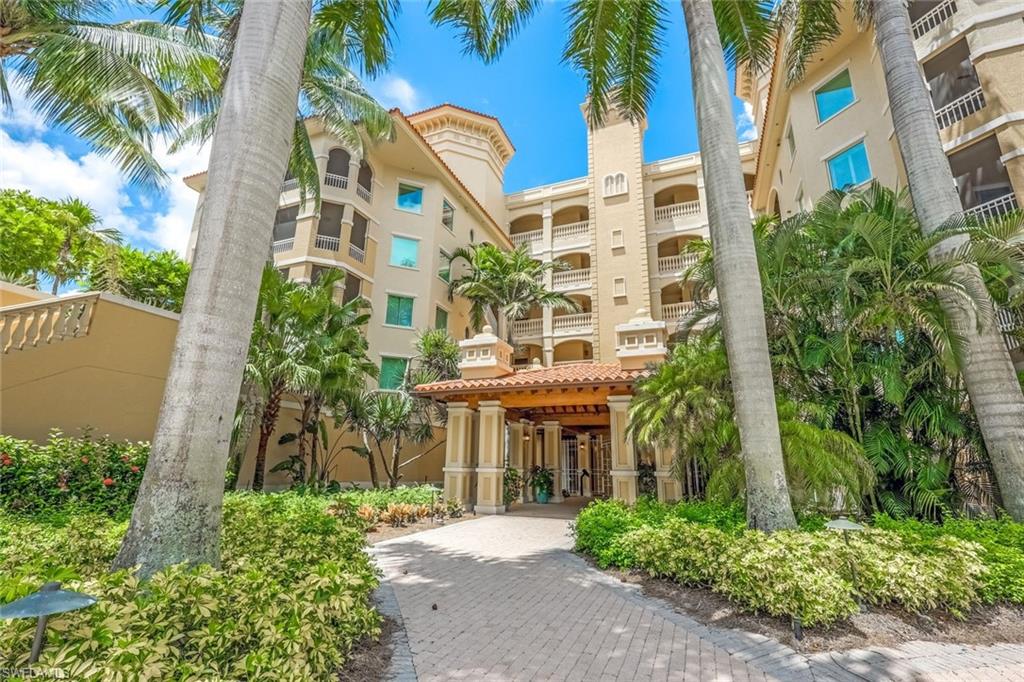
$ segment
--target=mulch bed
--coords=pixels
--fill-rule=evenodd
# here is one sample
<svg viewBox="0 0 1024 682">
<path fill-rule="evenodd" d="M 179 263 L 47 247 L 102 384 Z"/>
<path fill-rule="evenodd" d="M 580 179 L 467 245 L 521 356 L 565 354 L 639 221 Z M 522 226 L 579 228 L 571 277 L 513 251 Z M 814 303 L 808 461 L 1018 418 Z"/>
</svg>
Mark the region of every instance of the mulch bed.
<svg viewBox="0 0 1024 682">
<path fill-rule="evenodd" d="M 364 638 L 354 647 L 350 657 L 338 672 L 338 679 L 347 682 L 366 682 L 386 679 L 388 674 L 393 653 L 392 636 L 398 627 L 397 623 L 389 617 L 384 617 L 379 638 Z"/>
<path fill-rule="evenodd" d="M 998 643 L 1024 643 L 1024 607 L 1012 605 L 977 606 L 962 621 L 945 612 L 911 613 L 895 608 L 868 606 L 865 612 L 852 616 L 849 620 L 829 627 L 804 628 L 802 641 L 795 640 L 789 619 L 745 613 L 737 606 L 709 589 L 689 587 L 638 572 L 607 569 L 607 573 L 626 583 L 638 585 L 645 595 L 668 602 L 675 609 L 710 627 L 744 630 L 764 635 L 802 652 L 833 651 L 878 646 L 893 646 L 916 640 L 977 645 L 988 645 Z"/>
<path fill-rule="evenodd" d="M 422 519 L 404 526 L 394 527 L 387 524 L 378 524 L 374 530 L 366 533 L 367 544 L 372 545 L 382 541 L 454 524 L 478 518 L 470 513 L 458 518 L 449 518 L 442 524 L 429 519 Z"/>
</svg>

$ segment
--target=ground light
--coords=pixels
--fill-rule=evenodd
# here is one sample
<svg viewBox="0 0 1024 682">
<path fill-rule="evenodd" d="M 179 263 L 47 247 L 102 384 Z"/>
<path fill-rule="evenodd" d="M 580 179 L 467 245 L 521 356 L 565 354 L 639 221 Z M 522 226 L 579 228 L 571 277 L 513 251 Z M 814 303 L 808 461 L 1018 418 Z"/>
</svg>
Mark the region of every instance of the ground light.
<svg viewBox="0 0 1024 682">
<path fill-rule="evenodd" d="M 856 594 L 857 603 L 862 611 L 864 607 L 861 597 L 861 592 L 853 559 L 852 549 L 850 545 L 849 533 L 862 531 L 866 527 L 855 522 L 851 521 L 844 516 L 841 516 L 825 524 L 825 528 L 836 531 L 841 531 L 848 550 L 847 556 L 851 573 L 852 581 Z"/>
<path fill-rule="evenodd" d="M 36 663 L 40 655 L 44 639 L 46 623 L 49 616 L 79 609 L 90 606 L 96 602 L 96 598 L 82 593 L 60 589 L 60 582 L 48 582 L 41 587 L 39 591 L 0 607 L 0 619 L 9 619 L 35 617 L 38 621 L 29 660 L 30 664 Z"/>
</svg>

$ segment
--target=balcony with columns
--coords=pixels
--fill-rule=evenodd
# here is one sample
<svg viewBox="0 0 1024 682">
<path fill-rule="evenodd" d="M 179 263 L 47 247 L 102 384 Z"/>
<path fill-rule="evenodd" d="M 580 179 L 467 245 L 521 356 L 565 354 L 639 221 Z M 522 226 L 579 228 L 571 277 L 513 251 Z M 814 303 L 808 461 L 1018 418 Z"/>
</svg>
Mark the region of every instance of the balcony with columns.
<svg viewBox="0 0 1024 682">
<path fill-rule="evenodd" d="M 543 250 L 543 216 L 538 213 L 521 216 L 509 223 L 510 239 L 517 248 L 523 245 L 527 245 L 527 251 L 534 255 L 539 255 Z"/>
<path fill-rule="evenodd" d="M 589 208 L 585 205 L 576 205 L 560 209 L 552 215 L 552 234 L 550 248 L 555 251 L 570 249 L 588 248 L 591 240 L 591 235 L 589 217 Z"/>
<path fill-rule="evenodd" d="M 555 261 L 564 267 L 552 273 L 552 290 L 559 292 L 564 292 L 588 290 L 592 287 L 591 276 L 591 265 L 589 253 L 579 252 L 574 252 L 558 256 Z"/>
<path fill-rule="evenodd" d="M 911 24 L 911 31 L 915 41 L 927 36 L 941 27 L 948 28 L 958 13 L 957 0 L 918 0 L 908 4 L 908 11 Z"/>
<path fill-rule="evenodd" d="M 702 239 L 695 235 L 675 235 L 662 240 L 657 244 L 656 253 L 656 262 L 651 270 L 657 277 L 669 277 L 678 279 L 685 270 L 696 263 L 697 257 L 696 253 L 686 253 L 687 244 Z"/>
<path fill-rule="evenodd" d="M 579 311 L 552 311 L 551 325 L 552 335 L 556 337 L 583 336 L 591 337 L 593 330 L 593 313 L 591 296 L 584 294 L 570 294 L 569 297 L 578 305 Z"/>
<path fill-rule="evenodd" d="M 965 213 L 982 221 L 996 219 L 1019 208 L 1018 202 L 1008 174 L 1004 165 L 1000 160 L 1001 151 L 996 136 L 989 136 L 956 152 L 948 157 Z"/>
<path fill-rule="evenodd" d="M 654 194 L 654 211 L 653 218 L 656 226 L 673 226 L 677 227 L 698 226 L 704 221 L 704 216 L 697 186 L 692 184 L 678 184 L 662 189 Z"/>
<path fill-rule="evenodd" d="M 681 322 L 695 307 L 692 284 L 683 285 L 678 282 L 673 282 L 661 288 L 659 292 L 660 306 L 660 314 L 657 318 L 667 323 L 669 334 L 677 331 Z"/>
</svg>

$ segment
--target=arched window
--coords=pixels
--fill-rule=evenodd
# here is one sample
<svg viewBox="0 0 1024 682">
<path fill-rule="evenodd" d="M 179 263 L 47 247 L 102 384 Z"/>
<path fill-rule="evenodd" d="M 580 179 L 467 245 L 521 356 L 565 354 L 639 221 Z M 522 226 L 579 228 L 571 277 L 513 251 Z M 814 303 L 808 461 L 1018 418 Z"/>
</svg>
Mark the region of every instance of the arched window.
<svg viewBox="0 0 1024 682">
<path fill-rule="evenodd" d="M 624 172 L 613 173 L 606 175 L 603 180 L 603 196 L 607 197 L 626 194 L 628 190 L 627 178 Z"/>
</svg>

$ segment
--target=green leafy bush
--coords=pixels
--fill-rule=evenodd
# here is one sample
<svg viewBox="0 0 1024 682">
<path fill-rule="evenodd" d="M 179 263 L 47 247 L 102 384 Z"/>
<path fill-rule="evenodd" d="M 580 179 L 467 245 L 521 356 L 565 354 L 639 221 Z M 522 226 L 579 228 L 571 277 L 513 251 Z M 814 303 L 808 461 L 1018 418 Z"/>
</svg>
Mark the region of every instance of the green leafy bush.
<svg viewBox="0 0 1024 682">
<path fill-rule="evenodd" d="M 401 486 L 394 488 L 360 489 L 351 489 L 334 495 L 336 499 L 350 502 L 356 507 L 366 505 L 379 510 L 387 509 L 390 505 L 395 504 L 430 505 L 443 496 L 442 491 L 431 485 L 424 484 L 417 486 Z"/>
<path fill-rule="evenodd" d="M 66 437 L 55 431 L 45 445 L 0 435 L 0 508 L 13 512 L 35 514 L 68 509 L 86 510 L 115 515 L 124 515 L 129 513 L 138 490 L 149 453 L 149 445 L 145 443 L 115 442 L 105 438 L 99 439 Z"/>
<path fill-rule="evenodd" d="M 0 590 L 6 600 L 24 595 L 52 577 L 64 580 L 66 587 L 99 597 L 93 607 L 51 618 L 40 666 L 63 668 L 72 679 L 176 679 L 180 680 L 247 679 L 332 680 L 357 641 L 379 632 L 380 618 L 370 605 L 370 594 L 377 582 L 370 559 L 363 551 L 362 526 L 349 517 L 326 514 L 327 498 L 288 493 L 264 495 L 232 493 L 225 498 L 222 568 L 177 566 L 160 572 L 141 584 L 129 571 L 106 573 L 126 524 L 99 516 L 33 518 L 7 517 L 0 522 Z M 0 621 L 0 668 L 25 666 L 35 625 L 32 620 Z"/>
</svg>

